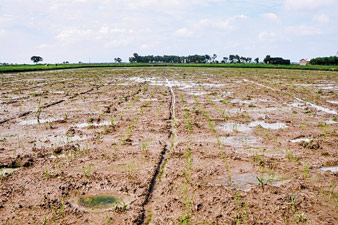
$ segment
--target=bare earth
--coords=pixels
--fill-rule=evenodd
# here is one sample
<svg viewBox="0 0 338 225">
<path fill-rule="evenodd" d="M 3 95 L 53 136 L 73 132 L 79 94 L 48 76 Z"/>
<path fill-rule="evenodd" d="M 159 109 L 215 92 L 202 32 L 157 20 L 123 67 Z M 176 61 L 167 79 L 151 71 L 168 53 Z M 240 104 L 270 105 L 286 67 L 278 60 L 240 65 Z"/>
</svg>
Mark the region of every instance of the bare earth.
<svg viewBox="0 0 338 225">
<path fill-rule="evenodd" d="M 165 68 L 102 68 L 10 74 L 1 74 L 0 125 L 0 224 L 338 224 L 338 72 L 249 69 Z"/>
</svg>

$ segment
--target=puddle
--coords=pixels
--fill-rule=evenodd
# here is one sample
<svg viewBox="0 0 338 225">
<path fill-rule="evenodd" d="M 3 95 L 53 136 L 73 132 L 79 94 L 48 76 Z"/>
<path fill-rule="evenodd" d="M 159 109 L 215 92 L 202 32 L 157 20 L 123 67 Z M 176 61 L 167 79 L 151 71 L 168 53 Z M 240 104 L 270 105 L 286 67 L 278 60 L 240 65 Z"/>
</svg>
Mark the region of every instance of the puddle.
<svg viewBox="0 0 338 225">
<path fill-rule="evenodd" d="M 247 174 L 240 174 L 236 175 L 231 178 L 232 186 L 237 189 L 244 191 L 248 191 L 256 185 L 258 185 L 258 182 L 255 174 L 249 173 L 245 173 Z M 227 185 L 229 185 L 229 182 L 227 182 Z"/>
<path fill-rule="evenodd" d="M 231 123 L 224 123 L 226 124 L 222 124 L 224 125 L 217 127 L 227 132 L 231 132 L 235 131 L 242 132 L 247 132 L 252 130 L 252 128 L 245 124 Z"/>
<path fill-rule="evenodd" d="M 1 168 L 0 171 L 0 177 L 5 176 L 14 172 L 20 169 L 21 168 Z"/>
<path fill-rule="evenodd" d="M 335 101 L 327 100 L 328 103 L 334 104 L 338 104 L 338 101 Z"/>
<path fill-rule="evenodd" d="M 287 128 L 287 126 L 283 123 L 266 123 L 263 121 L 254 121 L 256 122 L 251 122 L 249 125 L 249 127 L 255 127 L 260 125 L 262 127 L 266 129 L 270 129 L 274 130 Z"/>
<path fill-rule="evenodd" d="M 37 120 L 38 119 L 33 119 L 35 120 L 28 120 L 22 121 L 18 124 L 21 125 L 34 125 L 39 124 Z M 61 119 L 50 118 L 48 119 L 40 119 L 40 124 L 46 123 L 53 122 L 60 120 Z"/>
<path fill-rule="evenodd" d="M 140 101 L 145 102 L 154 102 L 159 100 L 156 98 L 152 98 L 150 99 L 140 99 Z"/>
<path fill-rule="evenodd" d="M 282 107 L 278 108 L 277 107 L 273 107 L 257 108 L 259 107 L 245 109 L 239 108 L 234 108 L 234 107 L 230 109 L 225 109 L 225 112 L 232 113 L 240 113 L 246 111 L 246 112 L 259 113 L 271 113 L 277 111 L 287 111 L 290 109 Z"/>
<path fill-rule="evenodd" d="M 290 140 L 290 142 L 294 143 L 305 142 L 309 143 L 311 140 L 310 138 L 298 138 Z"/>
<path fill-rule="evenodd" d="M 332 124 L 337 124 L 338 122 L 338 121 L 331 119 L 323 122 L 327 124 L 329 125 Z"/>
<path fill-rule="evenodd" d="M 231 136 L 229 137 L 221 137 L 221 139 L 220 139 L 223 145 L 227 145 L 235 147 L 239 147 L 246 146 L 250 145 L 250 146 L 259 144 L 260 139 L 256 137 L 252 136 Z"/>
<path fill-rule="evenodd" d="M 250 104 L 258 102 L 269 102 L 269 100 L 267 99 L 258 99 L 244 100 L 238 99 L 234 99 L 229 102 L 231 103 L 236 103 L 247 104 L 251 105 Z"/>
<path fill-rule="evenodd" d="M 333 110 L 320 106 L 314 104 L 303 100 L 298 98 L 294 98 L 298 101 L 307 105 L 309 105 L 319 111 L 322 111 L 326 113 L 331 114 L 338 115 L 338 113 L 334 110 Z"/>
<path fill-rule="evenodd" d="M 217 88 L 225 86 L 222 84 L 202 83 L 200 84 L 192 82 L 187 83 L 187 82 L 180 81 L 174 80 L 175 81 L 170 81 L 156 80 L 156 78 L 154 77 L 149 77 L 145 78 L 141 77 L 130 77 L 125 79 L 127 80 L 140 83 L 147 82 L 149 82 L 149 85 L 156 85 L 161 86 L 163 85 L 167 87 L 177 87 L 177 88 L 182 90 L 185 89 L 190 89 L 195 88 L 199 86 L 202 86 L 208 88 Z M 125 83 L 120 83 L 120 85 L 129 85 L 131 84 Z"/>
<path fill-rule="evenodd" d="M 191 95 L 198 96 L 207 95 L 208 93 L 209 92 L 201 91 L 190 91 L 189 94 Z"/>
<path fill-rule="evenodd" d="M 89 208 L 110 208 L 117 204 L 118 203 L 118 199 L 116 197 L 112 196 L 86 196 L 88 197 L 83 197 L 79 198 L 78 203 L 81 206 Z"/>
<path fill-rule="evenodd" d="M 65 94 L 65 92 L 63 91 L 55 91 L 51 93 L 55 94 Z"/>
<path fill-rule="evenodd" d="M 47 140 L 48 140 L 53 143 L 67 143 L 75 141 L 80 141 L 88 139 L 86 136 L 80 136 L 76 135 L 71 137 L 65 136 L 49 136 Z"/>
<path fill-rule="evenodd" d="M 251 83 L 256 85 L 262 87 L 266 88 L 270 90 L 276 91 L 276 89 L 269 87 L 259 83 L 252 81 L 251 80 L 243 79 L 243 81 Z"/>
<path fill-rule="evenodd" d="M 306 104 L 304 103 L 295 102 L 289 105 L 293 107 L 305 109 L 306 108 Z"/>
<path fill-rule="evenodd" d="M 242 174 L 237 174 L 231 177 L 231 179 L 232 187 L 244 191 L 249 191 L 254 187 L 256 187 L 260 185 L 258 180 L 257 177 L 258 175 L 254 173 L 246 173 Z M 277 186 L 278 187 L 289 181 L 286 180 L 277 180 L 274 174 L 270 175 L 265 174 L 263 180 L 263 181 L 265 185 Z M 229 186 L 229 181 L 226 181 L 226 185 Z"/>
<path fill-rule="evenodd" d="M 77 128 L 84 128 L 94 126 L 94 127 L 103 126 L 108 126 L 112 125 L 111 122 L 112 121 L 103 121 L 105 122 L 97 123 L 96 122 L 90 123 L 86 123 L 88 122 L 84 123 L 76 124 Z"/>
<path fill-rule="evenodd" d="M 293 84 L 296 86 L 311 87 L 318 88 L 324 90 L 338 90 L 338 88 L 336 84 L 328 83 L 324 84 Z"/>
<path fill-rule="evenodd" d="M 287 126 L 283 123 L 266 123 L 263 121 L 254 121 L 256 122 L 251 122 L 248 126 L 247 124 L 231 123 L 226 123 L 221 126 L 217 127 L 227 132 L 231 132 L 235 131 L 242 132 L 248 132 L 252 130 L 252 128 L 253 128 L 260 125 L 262 127 L 266 129 L 270 129 L 274 130 L 287 128 Z"/>
<path fill-rule="evenodd" d="M 319 168 L 323 171 L 330 171 L 334 173 L 337 173 L 338 171 L 338 166 L 334 166 L 336 167 L 325 167 Z"/>
</svg>

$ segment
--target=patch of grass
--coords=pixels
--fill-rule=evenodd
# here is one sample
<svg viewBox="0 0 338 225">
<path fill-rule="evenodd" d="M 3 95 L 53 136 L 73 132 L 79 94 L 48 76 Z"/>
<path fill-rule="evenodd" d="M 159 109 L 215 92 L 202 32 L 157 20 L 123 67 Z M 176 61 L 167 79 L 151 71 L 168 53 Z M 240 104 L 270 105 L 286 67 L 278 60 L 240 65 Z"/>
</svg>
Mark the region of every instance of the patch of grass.
<svg viewBox="0 0 338 225">
<path fill-rule="evenodd" d="M 304 179 L 306 179 L 310 177 L 310 168 L 308 164 L 306 163 L 303 168 L 303 175 Z"/>
<path fill-rule="evenodd" d="M 91 176 L 92 168 L 93 166 L 94 168 L 94 164 L 89 164 L 88 167 L 84 167 L 83 169 L 83 173 L 85 177 L 89 178 Z"/>
</svg>

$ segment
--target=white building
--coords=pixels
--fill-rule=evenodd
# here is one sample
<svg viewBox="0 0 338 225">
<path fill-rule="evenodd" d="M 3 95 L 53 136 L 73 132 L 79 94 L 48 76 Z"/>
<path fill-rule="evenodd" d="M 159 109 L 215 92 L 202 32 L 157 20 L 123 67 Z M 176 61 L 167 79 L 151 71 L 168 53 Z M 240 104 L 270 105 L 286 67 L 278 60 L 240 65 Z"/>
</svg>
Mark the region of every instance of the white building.
<svg viewBox="0 0 338 225">
<path fill-rule="evenodd" d="M 299 65 L 305 66 L 309 64 L 310 60 L 305 59 L 301 59 L 299 63 Z"/>
</svg>

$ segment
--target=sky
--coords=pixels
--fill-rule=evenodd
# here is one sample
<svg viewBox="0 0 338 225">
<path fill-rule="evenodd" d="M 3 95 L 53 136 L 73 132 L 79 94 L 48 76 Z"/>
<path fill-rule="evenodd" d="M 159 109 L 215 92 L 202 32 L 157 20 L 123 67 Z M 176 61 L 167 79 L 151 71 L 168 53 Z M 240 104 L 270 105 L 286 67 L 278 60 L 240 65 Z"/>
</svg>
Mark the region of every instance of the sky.
<svg viewBox="0 0 338 225">
<path fill-rule="evenodd" d="M 140 55 L 178 55 L 183 56 L 195 54 L 216 54 L 219 60 L 231 54 L 254 58 L 259 57 L 261 62 L 266 55 L 277 56 L 289 59 L 293 62 L 297 62 L 303 58 L 309 59 L 315 57 L 336 55 L 338 51 L 338 0 L 176 0 L 39 0 L 0 0 L 0 63 L 31 63 L 30 56 L 37 55 L 43 57 L 45 63 L 60 63 L 66 61 L 72 63 L 85 62 L 113 62 L 115 57 L 120 57 L 125 63 L 134 52 Z"/>
</svg>

